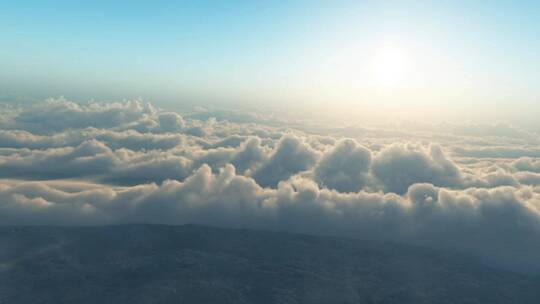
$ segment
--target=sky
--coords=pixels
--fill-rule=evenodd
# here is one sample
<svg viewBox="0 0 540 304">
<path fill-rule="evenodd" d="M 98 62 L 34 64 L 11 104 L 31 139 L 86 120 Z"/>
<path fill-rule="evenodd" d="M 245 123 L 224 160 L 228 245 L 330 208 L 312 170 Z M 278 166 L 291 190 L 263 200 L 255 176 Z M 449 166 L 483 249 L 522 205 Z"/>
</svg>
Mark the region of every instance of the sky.
<svg viewBox="0 0 540 304">
<path fill-rule="evenodd" d="M 52 96 L 62 96 L 79 101 L 132 99 L 137 98 L 172 107 L 199 105 L 274 107 L 290 106 L 308 110 L 341 113 L 374 113 L 379 117 L 393 113 L 404 119 L 413 119 L 444 116 L 447 120 L 532 122 L 539 111 L 535 106 L 540 100 L 540 60 L 537 55 L 540 50 L 540 5 L 535 1 L 453 1 L 448 3 L 439 1 L 295 1 L 51 1 L 5 1 L 0 4 L 0 80 L 1 98 L 6 101 L 37 101 Z"/>
</svg>

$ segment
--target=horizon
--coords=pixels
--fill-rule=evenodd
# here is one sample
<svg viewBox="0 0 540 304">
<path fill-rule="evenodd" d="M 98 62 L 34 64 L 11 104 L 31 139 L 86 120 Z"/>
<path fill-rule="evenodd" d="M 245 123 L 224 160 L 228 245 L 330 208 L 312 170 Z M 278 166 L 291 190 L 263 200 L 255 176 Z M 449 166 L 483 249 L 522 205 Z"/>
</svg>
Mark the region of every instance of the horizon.
<svg viewBox="0 0 540 304">
<path fill-rule="evenodd" d="M 504 1 L 455 2 L 449 3 L 423 2 L 367 1 L 360 3 L 349 1 L 326 2 L 297 0 L 285 3 L 238 1 L 161 2 L 154 4 L 135 1 L 110 3 L 99 1 L 89 3 L 55 2 L 4 3 L 0 23 L 4 31 L 4 45 L 0 54 L 1 100 L 8 103 L 35 101 L 62 96 L 80 102 L 140 99 L 173 109 L 200 105 L 241 108 L 281 108 L 289 105 L 296 111 L 333 113 L 335 117 L 346 114 L 358 120 L 391 117 L 395 119 L 458 122 L 505 122 L 539 130 L 535 117 L 540 113 L 534 105 L 540 102 L 540 89 L 536 84 L 540 76 L 539 43 L 540 23 L 536 17 L 540 11 L 540 5 L 534 1 L 515 4 Z"/>
</svg>

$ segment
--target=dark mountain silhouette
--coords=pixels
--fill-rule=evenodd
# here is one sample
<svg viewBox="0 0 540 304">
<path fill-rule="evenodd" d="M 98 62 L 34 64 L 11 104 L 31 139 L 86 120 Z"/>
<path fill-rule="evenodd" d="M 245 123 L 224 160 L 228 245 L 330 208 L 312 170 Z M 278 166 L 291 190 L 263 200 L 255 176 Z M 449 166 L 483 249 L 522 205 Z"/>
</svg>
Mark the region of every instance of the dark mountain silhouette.
<svg viewBox="0 0 540 304">
<path fill-rule="evenodd" d="M 525 303 L 538 303 L 540 296 L 540 279 L 534 276 L 490 268 L 464 256 L 428 249 L 398 244 L 302 235 L 289 233 L 226 229 L 197 226 L 124 225 L 99 227 L 0 227 L 0 303 L 249 303 Z"/>
</svg>

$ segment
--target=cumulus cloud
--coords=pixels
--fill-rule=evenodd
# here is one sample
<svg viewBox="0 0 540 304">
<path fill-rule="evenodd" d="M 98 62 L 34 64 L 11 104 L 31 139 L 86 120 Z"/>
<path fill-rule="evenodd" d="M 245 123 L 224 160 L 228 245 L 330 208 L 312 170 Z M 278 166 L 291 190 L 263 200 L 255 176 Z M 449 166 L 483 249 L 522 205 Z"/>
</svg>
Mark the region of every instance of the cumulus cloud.
<svg viewBox="0 0 540 304">
<path fill-rule="evenodd" d="M 106 146 L 100 142 L 95 140 L 89 140 L 75 147 L 54 148 L 42 151 L 41 150 L 28 152 L 23 155 L 16 153 L 0 157 L 0 176 L 4 177 L 35 178 L 45 179 L 50 178 L 61 178 L 83 176 L 90 176 L 94 174 L 107 172 L 114 164 L 115 158 L 113 152 Z"/>
<path fill-rule="evenodd" d="M 24 130 L 0 130 L 0 148 L 18 148 L 41 149 L 55 148 L 78 145 L 87 140 L 95 139 L 105 143 L 110 147 L 114 149 L 125 148 L 133 150 L 140 150 L 171 149 L 180 144 L 186 140 L 186 136 L 182 134 L 174 133 L 161 134 L 143 133 L 133 130 L 115 131 L 104 129 L 97 129 L 92 127 L 79 130 L 73 130 L 56 133 L 50 136 L 34 134 Z"/>
<path fill-rule="evenodd" d="M 538 159 L 534 159 L 529 157 L 525 157 L 517 160 L 513 163 L 514 168 L 515 168 L 520 171 L 528 171 L 533 172 L 540 173 L 540 160 Z"/>
<path fill-rule="evenodd" d="M 459 168 L 452 162 L 446 158 L 440 146 L 435 145 L 431 145 L 427 151 L 421 147 L 417 147 L 412 145 L 397 145 L 388 146 L 376 155 L 373 162 L 373 173 L 378 180 L 380 180 L 386 190 L 402 194 L 406 192 L 409 186 L 416 183 L 432 183 L 439 186 L 444 186 L 455 187 L 461 184 L 461 174 Z"/>
<path fill-rule="evenodd" d="M 287 179 L 294 174 L 311 168 L 315 163 L 319 156 L 319 153 L 310 147 L 299 138 L 291 135 L 287 135 L 280 140 L 277 147 L 269 159 L 253 172 L 253 177 L 260 185 L 265 186 L 275 187 L 279 182 Z"/>
<path fill-rule="evenodd" d="M 314 178 L 320 185 L 335 189 L 341 192 L 355 192 L 360 190 L 368 183 L 370 166 L 372 157 L 370 150 L 358 144 L 355 140 L 350 139 L 346 139 L 337 143 L 333 149 L 324 155 L 317 165 L 314 171 Z"/>
<path fill-rule="evenodd" d="M 137 101 L 131 101 L 123 103 L 90 103 L 86 105 L 81 105 L 67 100 L 63 98 L 57 99 L 50 99 L 43 103 L 39 103 L 33 106 L 24 109 L 14 117 L 13 122 L 14 127 L 39 133 L 47 133 L 69 129 L 90 127 L 111 128 L 130 123 L 142 118 L 146 115 L 152 114 L 154 110 L 152 106 L 148 104 L 143 104 Z"/>
<path fill-rule="evenodd" d="M 66 191 L 57 189 L 55 185 L 44 182 L 27 182 L 0 185 L 0 221 L 5 224 L 104 224 L 137 222 L 179 224 L 195 222 L 233 227 L 247 227 L 381 239 L 407 242 L 474 253 L 490 261 L 510 266 L 540 269 L 537 257 L 540 252 L 540 245 L 535 241 L 540 235 L 540 194 L 538 189 L 527 187 L 520 189 L 513 187 L 501 187 L 490 189 L 471 189 L 464 191 L 453 191 L 436 187 L 430 184 L 416 184 L 410 187 L 405 195 L 361 192 L 343 193 L 319 188 L 315 182 L 299 177 L 280 183 L 277 189 L 262 188 L 253 179 L 236 174 L 233 165 L 228 165 L 215 175 L 209 166 L 203 166 L 182 182 L 168 180 L 159 185 L 147 184 L 124 188 L 103 187 Z"/>
<path fill-rule="evenodd" d="M 442 136 L 440 130 L 425 130 L 413 137 L 407 132 L 364 128 L 356 134 L 353 127 L 336 132 L 336 128 L 293 128 L 281 118 L 257 121 L 258 115 L 242 116 L 236 112 L 229 121 L 222 115 L 214 120 L 211 110 L 199 115 L 186 115 L 162 110 L 141 102 L 79 104 L 63 99 L 53 99 L 28 107 L 0 107 L 0 224 L 62 224 L 63 225 L 141 223 L 177 224 L 198 223 L 236 227 L 260 228 L 406 242 L 474 254 L 499 265 L 540 270 L 537 258 L 540 254 L 540 180 L 539 149 L 531 138 L 529 145 L 524 140 L 535 136 L 503 125 L 470 131 L 454 129 L 453 134 Z M 517 131 L 522 141 L 513 141 Z M 475 140 L 473 136 L 486 136 L 490 138 Z"/>
<path fill-rule="evenodd" d="M 159 124 L 159 128 L 161 131 L 168 132 L 180 132 L 185 128 L 185 124 L 183 119 L 179 114 L 172 112 L 162 112 L 157 115 L 158 122 Z"/>
</svg>

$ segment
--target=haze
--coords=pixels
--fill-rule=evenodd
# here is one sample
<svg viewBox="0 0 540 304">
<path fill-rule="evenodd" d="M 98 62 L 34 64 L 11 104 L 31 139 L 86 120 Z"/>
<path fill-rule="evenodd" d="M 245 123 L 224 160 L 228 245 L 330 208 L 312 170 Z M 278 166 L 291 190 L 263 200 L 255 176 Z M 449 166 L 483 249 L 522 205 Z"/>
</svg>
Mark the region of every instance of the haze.
<svg viewBox="0 0 540 304">
<path fill-rule="evenodd" d="M 534 118 L 538 115 L 540 64 L 539 58 L 540 7 L 536 1 L 453 1 L 449 3 L 414 1 L 295 1 L 282 2 L 248 1 L 163 1 L 156 3 L 141 1 L 97 1 L 85 2 L 57 1 L 3 2 L 0 11 L 2 46 L 0 50 L 0 98 L 9 103 L 63 96 L 77 101 L 98 100 L 112 101 L 138 98 L 172 108 L 189 105 L 280 108 L 286 105 L 312 113 L 324 112 L 339 117 L 346 113 L 355 119 L 380 120 L 390 115 L 393 119 L 433 121 L 506 122 L 538 128 Z"/>
</svg>

